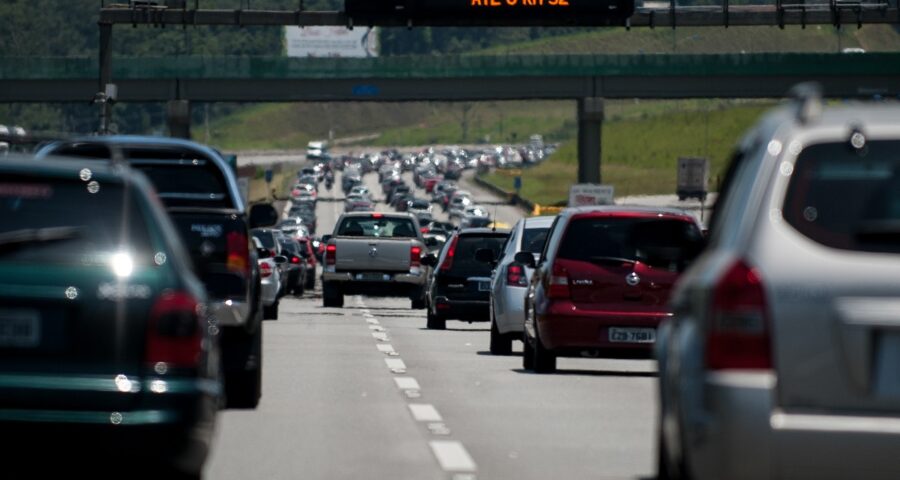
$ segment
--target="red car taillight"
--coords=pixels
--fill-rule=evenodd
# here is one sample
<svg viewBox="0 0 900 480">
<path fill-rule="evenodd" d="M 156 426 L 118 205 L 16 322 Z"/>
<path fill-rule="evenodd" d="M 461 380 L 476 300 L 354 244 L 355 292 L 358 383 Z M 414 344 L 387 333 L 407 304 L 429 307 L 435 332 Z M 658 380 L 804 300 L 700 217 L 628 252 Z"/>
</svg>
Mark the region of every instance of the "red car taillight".
<svg viewBox="0 0 900 480">
<path fill-rule="evenodd" d="M 290 260 L 292 264 L 300 264 L 301 261 L 300 257 L 296 256 L 292 256 Z"/>
<path fill-rule="evenodd" d="M 272 275 L 273 271 L 272 267 L 266 262 L 264 262 L 259 264 L 260 276 L 263 278 L 267 278 Z"/>
<path fill-rule="evenodd" d="M 714 370 L 725 369 L 772 369 L 771 341 L 766 299 L 762 281 L 757 271 L 749 267 L 742 261 L 738 261 L 723 275 L 714 289 L 709 315 L 710 323 L 707 337 L 706 354 L 707 367 Z"/>
<path fill-rule="evenodd" d="M 325 253 L 325 264 L 331 266 L 336 265 L 336 245 L 327 245 Z"/>
<path fill-rule="evenodd" d="M 566 298 L 570 298 L 569 279 L 567 270 L 561 265 L 555 262 L 552 267 L 547 297 L 553 299 Z"/>
<path fill-rule="evenodd" d="M 152 308 L 149 316 L 145 356 L 145 363 L 160 373 L 159 364 L 165 364 L 165 367 L 186 368 L 198 366 L 202 347 L 202 330 L 200 308 L 195 298 L 188 293 L 167 291 L 161 295 Z"/>
<path fill-rule="evenodd" d="M 511 286 L 526 287 L 528 284 L 525 269 L 521 264 L 513 263 L 507 266 L 507 285 Z"/>
<path fill-rule="evenodd" d="M 421 267 L 421 255 L 422 251 L 421 247 L 415 246 L 410 247 L 410 267 Z"/>
<path fill-rule="evenodd" d="M 441 271 L 447 272 L 451 270 L 459 237 L 455 236 L 451 242 L 448 248 L 446 256 L 440 268 Z"/>
<path fill-rule="evenodd" d="M 247 236 L 243 233 L 239 232 L 232 232 L 227 234 L 226 239 L 227 256 L 226 267 L 229 272 L 241 274 L 246 276 L 250 274 L 249 253 L 249 245 Z"/>
</svg>

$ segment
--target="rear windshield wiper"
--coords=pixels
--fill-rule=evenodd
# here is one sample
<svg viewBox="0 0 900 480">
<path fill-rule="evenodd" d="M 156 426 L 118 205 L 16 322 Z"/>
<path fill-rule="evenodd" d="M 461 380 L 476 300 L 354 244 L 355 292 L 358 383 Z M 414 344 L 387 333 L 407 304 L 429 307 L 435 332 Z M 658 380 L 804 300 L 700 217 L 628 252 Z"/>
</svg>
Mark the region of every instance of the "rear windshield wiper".
<svg viewBox="0 0 900 480">
<path fill-rule="evenodd" d="M 587 258 L 591 263 L 610 264 L 620 264 L 622 263 L 635 264 L 637 260 L 620 257 L 604 256 L 592 256 Z"/>
<path fill-rule="evenodd" d="M 885 221 L 878 221 L 864 222 L 861 226 L 855 233 L 856 240 L 865 243 L 900 243 L 900 221 L 894 220 L 889 220 Z"/>
<path fill-rule="evenodd" d="M 23 229 L 0 233 L 0 251 L 16 249 L 29 244 L 40 244 L 68 240 L 80 237 L 82 232 L 82 227 L 72 226 L 62 226 L 58 227 L 50 227 L 31 229 Z"/>
</svg>

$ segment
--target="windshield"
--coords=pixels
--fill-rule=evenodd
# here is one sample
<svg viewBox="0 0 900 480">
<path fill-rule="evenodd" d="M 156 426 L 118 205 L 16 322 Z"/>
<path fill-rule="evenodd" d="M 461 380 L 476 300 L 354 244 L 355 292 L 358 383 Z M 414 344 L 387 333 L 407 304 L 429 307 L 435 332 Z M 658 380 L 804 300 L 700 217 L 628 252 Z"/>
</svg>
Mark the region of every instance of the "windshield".
<svg viewBox="0 0 900 480">
<path fill-rule="evenodd" d="M 127 196 L 121 184 L 101 183 L 93 194 L 83 182 L 61 182 L 44 178 L 17 176 L 9 176 L 0 180 L 0 254 L 0 262 L 26 262 L 36 264 L 92 265 L 108 261 L 115 253 L 124 252 L 129 254 L 133 262 L 145 265 L 151 264 L 154 255 L 143 213 L 132 196 Z"/>
<path fill-rule="evenodd" d="M 557 256 L 562 259 L 590 262 L 627 261 L 635 261 L 644 263 L 650 266 L 673 271 L 681 271 L 698 255 L 703 245 L 703 236 L 693 222 L 663 218 L 629 217 L 603 217 L 575 218 L 569 223 Z"/>
<path fill-rule="evenodd" d="M 411 219 L 405 218 L 397 218 L 383 217 L 379 218 L 367 217 L 348 217 L 343 220 L 338 230 L 338 235 L 343 236 L 373 237 L 386 238 L 408 238 L 417 237 L 417 233 Z"/>
</svg>

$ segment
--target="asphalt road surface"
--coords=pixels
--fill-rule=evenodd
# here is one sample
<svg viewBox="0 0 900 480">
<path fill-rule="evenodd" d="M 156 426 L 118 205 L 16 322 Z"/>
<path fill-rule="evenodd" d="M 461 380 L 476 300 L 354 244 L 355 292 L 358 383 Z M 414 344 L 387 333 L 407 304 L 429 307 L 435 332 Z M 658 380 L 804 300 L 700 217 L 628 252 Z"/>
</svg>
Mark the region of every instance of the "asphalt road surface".
<svg viewBox="0 0 900 480">
<path fill-rule="evenodd" d="M 264 393 L 257 411 L 222 411 L 212 455 L 205 470 L 205 479 L 549 479 L 627 479 L 654 477 L 655 365 L 651 360 L 560 358 L 558 374 L 541 375 L 522 372 L 521 355 L 493 356 L 488 353 L 489 324 L 448 321 L 447 331 L 426 331 L 424 310 L 411 310 L 408 298 L 347 297 L 344 308 L 322 308 L 320 281 L 314 293 L 282 299 L 278 320 L 264 323 Z M 319 233 L 329 233 L 343 208 L 339 178 L 331 193 L 322 188 L 318 205 Z M 522 213 L 513 207 L 497 205 L 495 219 L 512 224 Z M 480 202 L 497 202 L 489 193 L 471 184 L 466 185 Z M 381 198 L 376 174 L 365 177 L 366 185 Z"/>
</svg>

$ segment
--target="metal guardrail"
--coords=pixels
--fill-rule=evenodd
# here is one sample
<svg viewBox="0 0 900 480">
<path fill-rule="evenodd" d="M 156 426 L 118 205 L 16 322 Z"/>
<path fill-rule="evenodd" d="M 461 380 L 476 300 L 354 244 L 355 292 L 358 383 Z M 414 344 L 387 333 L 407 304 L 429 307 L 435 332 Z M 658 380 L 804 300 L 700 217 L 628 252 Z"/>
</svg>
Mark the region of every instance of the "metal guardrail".
<svg viewBox="0 0 900 480">
<path fill-rule="evenodd" d="M 780 75 L 817 76 L 900 74 L 900 53 L 828 54 L 785 53 L 757 54 L 675 55 L 671 54 L 627 55 L 523 55 L 501 56 L 417 56 L 358 59 L 259 57 L 205 57 L 193 56 L 171 57 L 117 57 L 113 63 L 112 77 L 117 80 L 178 79 L 348 79 L 371 78 L 400 79 L 501 77 L 638 76 L 776 76 Z M 94 58 L 56 58 L 0 57 L 0 80 L 37 80 L 96 79 L 98 63 Z"/>
</svg>

